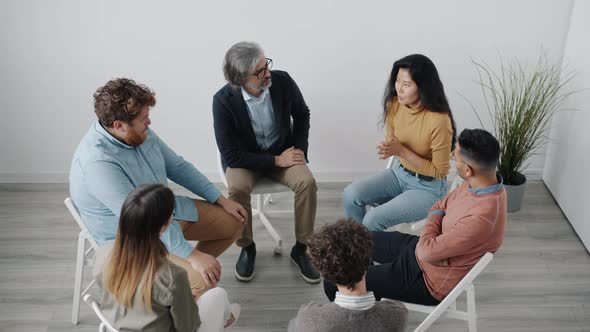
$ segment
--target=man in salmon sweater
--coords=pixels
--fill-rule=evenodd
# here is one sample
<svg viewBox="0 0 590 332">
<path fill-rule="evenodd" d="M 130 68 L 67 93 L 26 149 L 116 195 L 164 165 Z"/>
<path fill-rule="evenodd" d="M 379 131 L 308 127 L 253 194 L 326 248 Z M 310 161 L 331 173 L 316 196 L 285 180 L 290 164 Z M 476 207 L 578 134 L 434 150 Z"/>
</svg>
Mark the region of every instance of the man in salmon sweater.
<svg viewBox="0 0 590 332">
<path fill-rule="evenodd" d="M 456 161 L 457 174 L 466 182 L 434 205 L 430 210 L 427 222 L 420 237 L 398 232 L 371 232 L 374 245 L 373 260 L 381 264 L 369 267 L 366 277 L 367 290 L 372 291 L 377 299 L 386 298 L 424 305 L 436 305 L 441 302 L 486 252 L 496 252 L 503 241 L 506 222 L 506 193 L 502 183 L 502 179 L 496 172 L 500 149 L 499 144 L 494 136 L 482 129 L 465 129 L 458 138 L 458 144 L 450 157 Z M 327 297 L 333 302 L 337 288 L 332 282 L 325 280 L 324 286 Z"/>
</svg>

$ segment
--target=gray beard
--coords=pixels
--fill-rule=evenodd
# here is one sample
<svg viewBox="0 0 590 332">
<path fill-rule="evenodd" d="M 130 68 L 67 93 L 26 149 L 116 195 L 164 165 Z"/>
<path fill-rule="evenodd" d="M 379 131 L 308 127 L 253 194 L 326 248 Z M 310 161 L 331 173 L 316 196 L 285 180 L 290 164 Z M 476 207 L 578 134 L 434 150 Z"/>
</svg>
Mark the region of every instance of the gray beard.
<svg viewBox="0 0 590 332">
<path fill-rule="evenodd" d="M 258 90 L 263 91 L 270 88 L 272 85 L 272 79 L 267 86 L 263 84 L 255 87 L 248 84 L 245 85 L 246 88 L 253 90 Z"/>
</svg>

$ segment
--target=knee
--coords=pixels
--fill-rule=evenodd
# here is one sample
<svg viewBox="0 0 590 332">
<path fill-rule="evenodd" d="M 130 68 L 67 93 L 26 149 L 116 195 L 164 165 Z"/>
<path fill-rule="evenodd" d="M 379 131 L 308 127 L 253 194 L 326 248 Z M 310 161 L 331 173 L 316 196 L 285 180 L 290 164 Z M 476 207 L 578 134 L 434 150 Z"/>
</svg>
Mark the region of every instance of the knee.
<svg viewBox="0 0 590 332">
<path fill-rule="evenodd" d="M 211 287 L 207 286 L 203 280 L 200 272 L 195 269 L 191 266 L 191 267 L 186 269 L 189 279 L 192 296 L 196 299 L 200 298 L 200 297 L 211 289 Z"/>
<path fill-rule="evenodd" d="M 238 219 L 228 212 L 219 208 L 222 214 L 219 218 L 219 222 L 218 227 L 220 227 L 219 231 L 220 236 L 219 238 L 227 239 L 231 238 L 235 240 L 240 237 L 242 233 L 244 228 L 244 224 L 240 223 Z M 250 222 L 249 220 L 246 222 Z"/>
<path fill-rule="evenodd" d="M 308 174 L 299 178 L 298 178 L 295 184 L 294 190 L 296 193 L 306 191 L 315 192 L 313 193 L 317 192 L 317 186 L 316 182 L 314 178 L 311 174 Z"/>
<path fill-rule="evenodd" d="M 228 297 L 228 295 L 225 289 L 220 287 L 216 287 L 208 290 L 202 295 L 204 296 L 216 298 L 225 299 L 229 298 Z"/>
<path fill-rule="evenodd" d="M 233 182 L 228 182 L 228 192 L 229 196 L 243 195 L 247 195 L 249 196 L 253 189 L 253 184 L 245 182 L 239 181 L 231 181 Z"/>
<path fill-rule="evenodd" d="M 226 234 L 225 238 L 231 238 L 235 240 L 240 237 L 244 229 L 244 225 L 236 219 L 233 215 L 229 213 L 224 211 L 225 215 L 223 222 L 224 234 Z M 251 222 L 249 219 L 247 222 Z"/>
<path fill-rule="evenodd" d="M 241 237 L 242 234 L 245 226 L 243 224 L 235 222 L 235 230 L 232 237 L 234 241 Z M 247 222 L 251 222 L 249 219 Z"/>
<path fill-rule="evenodd" d="M 386 224 L 387 218 L 383 215 L 378 207 L 369 210 L 365 216 L 363 220 L 363 225 L 370 231 L 382 231 L 387 228 Z"/>
<path fill-rule="evenodd" d="M 358 193 L 353 184 L 349 184 L 344 190 L 342 194 L 342 200 L 345 206 L 355 204 L 355 205 L 359 205 Z"/>
</svg>

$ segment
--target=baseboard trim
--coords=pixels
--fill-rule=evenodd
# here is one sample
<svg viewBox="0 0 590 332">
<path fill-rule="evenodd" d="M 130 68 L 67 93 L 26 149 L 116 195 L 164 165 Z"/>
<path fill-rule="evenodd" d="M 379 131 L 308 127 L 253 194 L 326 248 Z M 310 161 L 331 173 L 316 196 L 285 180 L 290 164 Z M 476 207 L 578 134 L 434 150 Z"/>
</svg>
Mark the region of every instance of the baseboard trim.
<svg viewBox="0 0 590 332">
<path fill-rule="evenodd" d="M 544 169 L 538 168 L 534 169 L 529 169 L 523 172 L 523 173 L 527 178 L 527 179 L 532 181 L 537 180 L 542 180 L 543 170 Z"/>
<path fill-rule="evenodd" d="M 68 183 L 69 173 L 48 172 L 46 173 L 0 173 L 0 183 Z M 351 182 L 362 177 L 373 174 L 379 170 L 375 170 L 373 171 L 313 171 L 317 182 Z M 530 180 L 542 180 L 542 169 L 538 168 L 539 169 L 530 169 L 524 172 L 525 176 Z M 212 171 L 210 172 L 203 172 L 204 175 L 213 182 L 222 182 L 217 172 Z"/>
<path fill-rule="evenodd" d="M 0 173 L 0 183 L 69 183 L 69 173 L 47 172 L 45 173 Z"/>
</svg>

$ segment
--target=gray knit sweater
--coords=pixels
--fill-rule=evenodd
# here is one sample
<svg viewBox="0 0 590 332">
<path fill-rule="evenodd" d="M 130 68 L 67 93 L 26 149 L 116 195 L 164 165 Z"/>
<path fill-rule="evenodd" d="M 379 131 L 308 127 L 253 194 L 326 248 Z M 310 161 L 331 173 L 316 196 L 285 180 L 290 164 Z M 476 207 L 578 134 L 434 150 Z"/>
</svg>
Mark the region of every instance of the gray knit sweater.
<svg viewBox="0 0 590 332">
<path fill-rule="evenodd" d="M 408 312 L 404 305 L 397 301 L 376 301 L 374 306 L 365 310 L 353 310 L 342 307 L 334 303 L 318 304 L 313 302 L 306 304 L 301 307 L 295 320 L 295 332 L 327 332 L 331 331 L 338 332 L 353 332 L 360 331 L 375 332 L 386 331 L 388 332 L 405 331 L 407 323 L 407 318 Z"/>
</svg>

